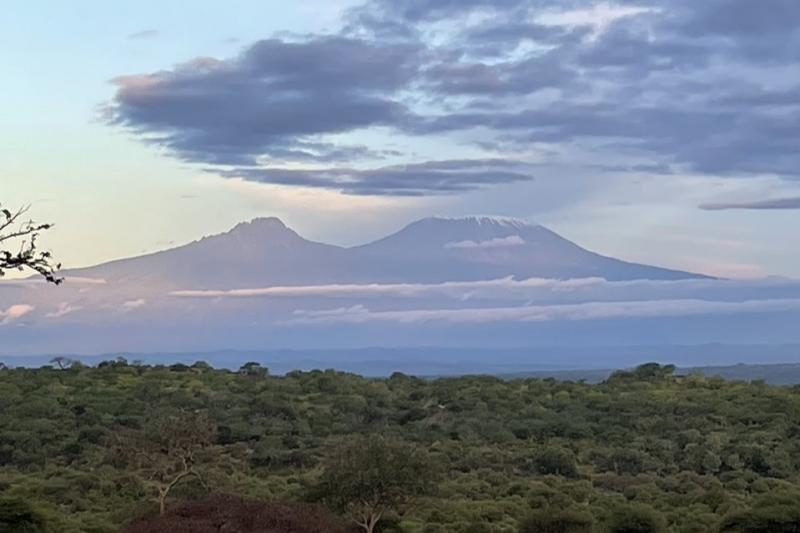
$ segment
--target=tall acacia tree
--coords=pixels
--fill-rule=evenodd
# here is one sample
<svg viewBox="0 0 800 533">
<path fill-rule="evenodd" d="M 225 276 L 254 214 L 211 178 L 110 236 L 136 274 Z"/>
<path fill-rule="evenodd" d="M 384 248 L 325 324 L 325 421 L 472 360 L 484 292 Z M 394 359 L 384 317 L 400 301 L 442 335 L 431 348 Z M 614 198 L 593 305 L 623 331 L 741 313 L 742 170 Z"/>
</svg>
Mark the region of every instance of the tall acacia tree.
<svg viewBox="0 0 800 533">
<path fill-rule="evenodd" d="M 206 487 L 205 473 L 220 462 L 219 449 L 214 446 L 217 428 L 203 412 L 175 412 L 173 413 L 156 413 L 141 429 L 121 428 L 110 439 L 110 449 L 113 457 L 123 459 L 128 470 L 138 477 L 143 485 L 151 490 L 158 505 L 161 516 L 165 513 L 167 500 L 175 486 L 192 477 Z"/>
<path fill-rule="evenodd" d="M 348 515 L 356 525 L 366 533 L 373 533 L 386 512 L 393 511 L 402 514 L 420 497 L 430 493 L 437 477 L 437 468 L 426 451 L 400 442 L 391 441 L 379 436 L 368 436 L 352 442 L 339 449 L 328 461 L 317 488 L 317 495 L 338 510 Z"/>
<path fill-rule="evenodd" d="M 51 228 L 53 224 L 39 223 L 27 218 L 28 206 L 12 211 L 0 205 L 0 277 L 4 276 L 7 271 L 15 270 L 19 271 L 30 270 L 38 273 L 51 283 L 60 284 L 63 280 L 56 274 L 61 267 L 60 263 L 55 262 L 50 252 L 38 249 L 37 241 L 41 233 Z"/>
</svg>

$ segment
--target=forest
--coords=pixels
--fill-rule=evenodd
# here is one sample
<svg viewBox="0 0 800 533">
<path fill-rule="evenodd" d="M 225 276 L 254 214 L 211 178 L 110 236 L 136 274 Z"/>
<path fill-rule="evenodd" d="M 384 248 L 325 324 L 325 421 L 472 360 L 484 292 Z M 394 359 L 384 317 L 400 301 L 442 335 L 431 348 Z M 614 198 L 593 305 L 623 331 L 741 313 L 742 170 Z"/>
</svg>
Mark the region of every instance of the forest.
<svg viewBox="0 0 800 533">
<path fill-rule="evenodd" d="M 181 531 L 305 532 L 342 531 L 429 533 L 479 533 L 800 532 L 800 388 L 673 373 L 675 368 L 652 363 L 613 374 L 600 384 L 537 378 L 503 379 L 489 376 L 425 379 L 399 374 L 380 380 L 329 370 L 270 375 L 269 370 L 253 362 L 236 371 L 215 369 L 204 363 L 149 366 L 121 358 L 91 367 L 59 357 L 49 366 L 35 369 L 0 366 L 0 531 L 75 533 Z"/>
</svg>

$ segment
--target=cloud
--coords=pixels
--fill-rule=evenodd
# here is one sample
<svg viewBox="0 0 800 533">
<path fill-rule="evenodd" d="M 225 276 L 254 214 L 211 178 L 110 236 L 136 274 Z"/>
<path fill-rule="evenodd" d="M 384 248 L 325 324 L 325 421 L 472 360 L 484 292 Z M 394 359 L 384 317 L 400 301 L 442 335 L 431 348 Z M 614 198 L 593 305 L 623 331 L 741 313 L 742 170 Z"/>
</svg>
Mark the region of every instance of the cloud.
<svg viewBox="0 0 800 533">
<path fill-rule="evenodd" d="M 461 192 L 496 184 L 532 180 L 531 174 L 508 168 L 523 167 L 523 163 L 493 159 L 489 160 L 448 160 L 382 167 L 370 169 L 337 168 L 315 169 L 265 168 L 246 168 L 219 172 L 223 176 L 265 183 L 336 189 L 348 194 L 365 195 L 415 196 Z"/>
<path fill-rule="evenodd" d="M 0 280 L 0 288 L 7 287 L 32 287 L 43 285 L 48 285 L 47 281 L 38 277 L 36 278 L 30 278 L 11 280 Z M 90 278 L 75 276 L 69 276 L 64 279 L 64 285 L 103 285 L 107 283 L 107 280 L 98 278 Z"/>
<path fill-rule="evenodd" d="M 453 294 L 460 299 L 466 291 L 472 292 L 480 290 L 495 291 L 516 291 L 526 289 L 543 289 L 568 290 L 610 283 L 602 278 L 583 278 L 564 280 L 541 278 L 532 278 L 524 280 L 514 280 L 511 276 L 499 279 L 479 281 L 452 281 L 434 284 L 414 283 L 382 284 L 338 284 L 295 286 L 280 286 L 224 290 L 181 290 L 170 292 L 171 296 L 190 298 L 219 298 L 230 297 L 235 298 L 268 297 L 349 296 L 384 295 L 407 297 L 423 296 L 427 294 Z"/>
<path fill-rule="evenodd" d="M 137 40 L 154 38 L 158 36 L 160 32 L 154 29 L 148 29 L 150 30 L 145 30 L 133 33 L 127 37 L 132 40 Z"/>
<path fill-rule="evenodd" d="M 48 318 L 59 318 L 82 309 L 84 309 L 80 306 L 74 306 L 67 302 L 63 302 L 59 304 L 57 311 L 50 312 L 45 315 Z"/>
<path fill-rule="evenodd" d="M 344 25 L 337 34 L 265 39 L 250 45 L 238 56 L 225 59 L 199 57 L 164 71 L 118 76 L 116 93 L 107 110 L 108 120 L 182 160 L 197 163 L 222 176 L 266 183 L 331 189 L 357 195 L 410 195 L 455 194 L 494 184 L 521 181 L 524 175 L 505 166 L 481 167 L 487 156 L 506 161 L 526 161 L 534 149 L 552 154 L 551 164 L 580 164 L 613 172 L 684 173 L 718 176 L 800 176 L 800 87 L 795 83 L 800 52 L 800 5 L 794 0 L 774 0 L 767 9 L 750 0 L 622 0 L 615 4 L 593 0 L 564 3 L 554 0 L 372 0 L 348 11 Z M 445 172 L 436 161 L 422 162 L 412 147 L 422 142 L 448 153 L 471 153 L 461 169 Z"/>
<path fill-rule="evenodd" d="M 747 0 L 696 2 L 692 0 L 637 0 L 612 4 L 588 0 L 573 2 L 510 0 L 498 2 L 479 0 L 422 2 L 418 0 L 375 0 L 351 11 L 349 30 L 354 33 L 431 43 L 426 36 L 435 35 L 443 54 L 430 54 L 432 65 L 423 71 L 431 83 L 430 93 L 474 95 L 447 112 L 428 114 L 425 132 L 457 132 L 470 128 L 487 130 L 505 142 L 505 149 L 510 151 L 537 143 L 582 147 L 619 161 L 619 168 L 632 167 L 643 160 L 658 168 L 716 175 L 774 174 L 797 177 L 800 157 L 795 148 L 800 140 L 800 89 L 785 82 L 797 78 L 795 58 L 800 54 L 800 6 L 793 0 L 778 0 L 766 10 Z M 547 88 L 550 95 L 534 98 L 530 96 Z M 416 31 L 402 31 L 411 25 Z"/>
<path fill-rule="evenodd" d="M 423 80 L 432 92 L 450 96 L 465 95 L 487 95 L 494 96 L 531 94 L 549 88 L 557 88 L 573 84 L 578 77 L 577 73 L 561 64 L 556 54 L 545 54 L 540 56 L 489 64 L 478 61 L 461 60 L 457 61 L 446 60 L 431 66 L 425 71 Z"/>
<path fill-rule="evenodd" d="M 445 248 L 452 249 L 477 249 L 510 247 L 524 245 L 525 243 L 524 239 L 517 235 L 511 235 L 511 236 L 500 238 L 495 238 L 478 242 L 469 240 L 464 241 L 450 242 L 445 244 Z"/>
<path fill-rule="evenodd" d="M 608 302 L 588 302 L 576 304 L 489 308 L 403 310 L 399 311 L 370 311 L 361 305 L 350 308 L 342 308 L 325 311 L 301 311 L 288 323 L 295 324 L 357 323 L 375 322 L 412 323 L 441 322 L 459 324 L 477 324 L 499 322 L 537 322 L 559 320 L 587 320 L 633 318 L 678 317 L 711 314 L 767 313 L 800 311 L 800 299 L 762 300 L 739 302 L 725 302 L 690 299 L 676 300 Z"/>
<path fill-rule="evenodd" d="M 728 280 L 712 279 L 610 281 L 597 277 L 566 279 L 534 278 L 518 280 L 510 276 L 491 280 L 467 281 L 451 281 L 439 283 L 399 283 L 337 284 L 259 287 L 224 290 L 180 290 L 169 293 L 171 297 L 204 299 L 235 298 L 298 298 L 309 297 L 336 298 L 357 297 L 434 298 L 441 297 L 458 300 L 477 299 L 517 301 L 538 298 L 552 302 L 558 299 L 585 300 L 615 300 L 636 299 L 665 300 L 699 298 L 711 300 L 741 301 L 772 298 L 779 295 L 789 298 L 800 297 L 800 281 L 782 278 Z"/>
<path fill-rule="evenodd" d="M 698 207 L 701 209 L 710 211 L 729 210 L 785 210 L 800 209 L 800 197 L 789 197 L 785 198 L 780 198 L 742 202 L 714 203 L 703 204 Z"/>
<path fill-rule="evenodd" d="M 151 142 L 164 146 L 185 161 L 231 165 L 255 165 L 262 158 L 320 161 L 346 160 L 369 155 L 370 150 L 362 146 L 345 146 L 320 140 L 319 135 L 344 133 L 371 126 L 390 125 L 404 120 L 408 111 L 396 95 L 414 78 L 418 64 L 419 46 L 406 44 L 385 44 L 337 36 L 320 36 L 297 41 L 268 39 L 257 42 L 233 59 L 198 58 L 167 71 L 117 77 L 117 91 L 108 113 L 110 122 L 129 128 Z"/>
<path fill-rule="evenodd" d="M 102 278 L 91 278 L 75 276 L 70 277 L 65 279 L 65 283 L 79 284 L 98 285 L 103 285 L 107 284 L 107 280 Z"/>
<path fill-rule="evenodd" d="M 121 310 L 125 312 L 131 311 L 142 307 L 147 304 L 147 300 L 143 299 L 133 299 L 135 300 L 130 300 L 123 302 Z"/>
<path fill-rule="evenodd" d="M 16 304 L 11 306 L 4 311 L 0 309 L 0 325 L 6 325 L 11 323 L 34 311 L 35 307 L 28 304 Z"/>
<path fill-rule="evenodd" d="M 369 314 L 369 310 L 364 306 L 358 303 L 357 305 L 327 310 L 316 310 L 312 311 L 306 310 L 296 310 L 292 313 L 296 316 L 313 319 L 318 318 L 327 318 L 345 316 L 364 315 Z"/>
</svg>

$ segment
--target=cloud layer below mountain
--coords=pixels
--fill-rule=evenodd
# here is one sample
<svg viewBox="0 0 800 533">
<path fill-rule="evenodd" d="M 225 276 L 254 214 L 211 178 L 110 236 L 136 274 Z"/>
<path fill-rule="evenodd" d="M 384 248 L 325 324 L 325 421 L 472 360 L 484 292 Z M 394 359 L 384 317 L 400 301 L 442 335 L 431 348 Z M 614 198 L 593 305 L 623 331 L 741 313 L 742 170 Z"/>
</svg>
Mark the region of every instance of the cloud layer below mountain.
<svg viewBox="0 0 800 533">
<path fill-rule="evenodd" d="M 683 317 L 718 314 L 794 312 L 800 311 L 800 299 L 780 299 L 737 302 L 725 302 L 701 300 L 668 300 L 612 302 L 587 302 L 583 303 L 540 306 L 470 308 L 460 309 L 417 309 L 398 311 L 382 311 L 374 312 L 361 305 L 320 311 L 298 311 L 291 323 L 297 324 L 320 323 L 352 323 L 385 322 L 408 323 L 433 322 L 446 322 L 460 324 L 476 324 L 496 322 L 531 322 L 561 320 L 584 320 L 638 318 Z"/>
</svg>

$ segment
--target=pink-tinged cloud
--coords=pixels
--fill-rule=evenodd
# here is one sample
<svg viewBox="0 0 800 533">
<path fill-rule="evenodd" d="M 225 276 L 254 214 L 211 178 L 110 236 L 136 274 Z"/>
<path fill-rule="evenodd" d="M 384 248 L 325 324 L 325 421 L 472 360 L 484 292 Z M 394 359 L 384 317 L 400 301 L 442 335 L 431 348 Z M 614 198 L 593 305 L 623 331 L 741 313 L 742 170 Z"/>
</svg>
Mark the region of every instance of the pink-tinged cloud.
<svg viewBox="0 0 800 533">
<path fill-rule="evenodd" d="M 4 311 L 0 311 L 0 325 L 6 325 L 17 320 L 34 311 L 35 307 L 28 304 L 14 304 Z"/>
<path fill-rule="evenodd" d="M 59 318 L 80 310 L 83 309 L 81 306 L 75 306 L 67 302 L 62 302 L 55 311 L 50 312 L 45 315 L 45 317 L 50 318 Z"/>
</svg>

